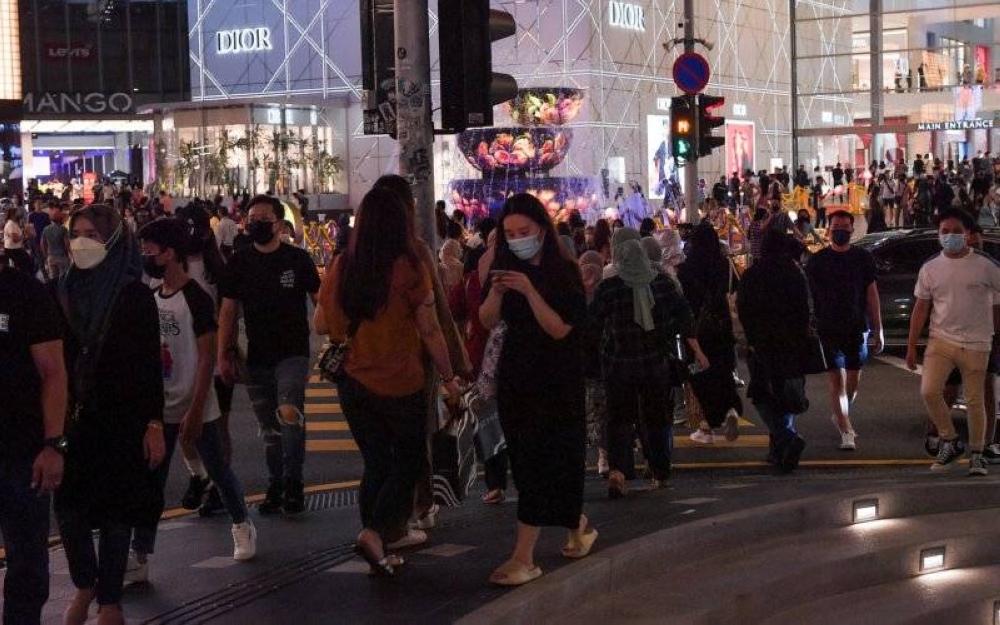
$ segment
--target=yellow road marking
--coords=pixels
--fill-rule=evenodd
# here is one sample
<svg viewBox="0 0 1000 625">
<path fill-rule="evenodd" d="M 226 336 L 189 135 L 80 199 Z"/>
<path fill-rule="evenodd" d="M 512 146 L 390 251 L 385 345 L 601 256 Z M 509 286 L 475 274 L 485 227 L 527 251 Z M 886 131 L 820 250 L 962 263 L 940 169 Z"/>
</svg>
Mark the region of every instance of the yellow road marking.
<svg viewBox="0 0 1000 625">
<path fill-rule="evenodd" d="M 741 417 L 738 417 L 738 423 L 740 427 L 756 427 L 756 425 L 752 422 L 748 420 Z"/>
<path fill-rule="evenodd" d="M 327 398 L 338 397 L 338 389 L 330 387 L 332 388 L 324 388 L 306 389 L 306 398 Z"/>
<path fill-rule="evenodd" d="M 307 421 L 306 428 L 308 432 L 336 431 L 335 432 L 349 431 L 348 423 L 341 421 Z"/>
<path fill-rule="evenodd" d="M 311 375 L 309 378 L 309 383 L 320 383 L 321 381 L 319 375 Z"/>
<path fill-rule="evenodd" d="M 723 448 L 753 448 L 768 447 L 769 443 L 769 435 L 742 435 L 736 440 L 731 442 L 720 436 L 717 436 L 713 445 L 707 445 L 694 442 L 686 435 L 677 435 L 674 439 L 674 444 L 675 448 L 698 448 L 702 449 Z"/>
<path fill-rule="evenodd" d="M 342 414 L 339 404 L 330 404 L 324 403 L 318 404 L 305 404 L 305 412 L 307 415 L 312 414 Z"/>
<path fill-rule="evenodd" d="M 330 452 L 357 451 L 358 447 L 353 440 L 345 439 L 341 439 L 333 440 L 328 439 L 324 440 L 310 440 L 306 442 L 306 450 L 312 452 Z"/>
</svg>

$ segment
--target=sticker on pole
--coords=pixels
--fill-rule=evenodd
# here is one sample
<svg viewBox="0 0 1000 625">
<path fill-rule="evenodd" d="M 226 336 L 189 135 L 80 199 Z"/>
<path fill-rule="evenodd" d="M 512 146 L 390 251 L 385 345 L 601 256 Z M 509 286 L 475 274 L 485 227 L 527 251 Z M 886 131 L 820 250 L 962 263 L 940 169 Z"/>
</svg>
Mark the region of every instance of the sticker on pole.
<svg viewBox="0 0 1000 625">
<path fill-rule="evenodd" d="M 707 60 L 699 54 L 692 52 L 685 52 L 676 59 L 673 65 L 673 79 L 678 88 L 683 92 L 689 95 L 694 95 L 701 92 L 708 83 L 710 76 L 710 69 Z"/>
</svg>

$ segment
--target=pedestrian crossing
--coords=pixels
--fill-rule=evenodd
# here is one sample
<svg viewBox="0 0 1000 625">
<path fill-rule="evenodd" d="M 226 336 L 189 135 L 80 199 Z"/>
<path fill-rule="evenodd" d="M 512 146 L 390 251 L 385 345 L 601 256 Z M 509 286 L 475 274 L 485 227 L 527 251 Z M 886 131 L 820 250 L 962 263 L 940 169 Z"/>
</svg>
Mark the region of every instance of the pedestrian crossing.
<svg viewBox="0 0 1000 625">
<path fill-rule="evenodd" d="M 354 453 L 359 450 L 352 437 L 340 406 L 338 390 L 335 385 L 321 380 L 315 370 L 311 375 L 306 389 L 305 408 L 307 423 L 307 434 L 306 451 L 313 453 Z M 674 438 L 674 447 L 678 449 L 702 449 L 725 448 L 734 449 L 767 448 L 769 437 L 765 434 L 746 434 L 747 430 L 759 429 L 753 422 L 741 418 L 739 422 L 741 435 L 736 441 L 728 442 L 719 435 L 713 445 L 705 445 L 694 442 L 688 437 L 686 428 L 678 428 Z"/>
<path fill-rule="evenodd" d="M 342 453 L 358 452 L 358 448 L 352 438 L 339 403 L 339 394 L 336 386 L 320 379 L 315 371 L 311 374 L 306 390 L 305 404 L 306 424 L 306 452 L 321 453 L 337 452 Z"/>
</svg>

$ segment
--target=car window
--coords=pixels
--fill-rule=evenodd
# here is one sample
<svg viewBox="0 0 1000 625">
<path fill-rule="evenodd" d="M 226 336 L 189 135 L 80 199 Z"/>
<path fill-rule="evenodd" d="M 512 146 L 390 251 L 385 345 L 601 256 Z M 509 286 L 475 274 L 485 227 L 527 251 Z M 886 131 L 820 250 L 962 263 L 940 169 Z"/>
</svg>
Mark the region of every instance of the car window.
<svg viewBox="0 0 1000 625">
<path fill-rule="evenodd" d="M 879 267 L 883 272 L 893 274 L 917 274 L 921 266 L 930 258 L 940 252 L 940 246 L 937 240 L 931 239 L 918 239 L 891 243 L 876 251 L 875 254 Z"/>
</svg>

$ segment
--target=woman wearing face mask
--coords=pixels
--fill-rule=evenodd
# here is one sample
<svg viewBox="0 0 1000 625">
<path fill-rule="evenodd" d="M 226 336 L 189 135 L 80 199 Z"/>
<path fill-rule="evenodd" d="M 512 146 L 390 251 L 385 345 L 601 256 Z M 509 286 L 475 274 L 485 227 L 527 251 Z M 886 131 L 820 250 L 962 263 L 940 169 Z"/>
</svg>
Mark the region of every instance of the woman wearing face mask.
<svg viewBox="0 0 1000 625">
<path fill-rule="evenodd" d="M 55 498 L 55 512 L 76 593 L 65 613 L 66 624 L 85 623 L 91 602 L 97 599 L 100 624 L 124 623 L 120 602 L 132 526 L 156 524 L 163 509 L 162 495 L 152 470 L 163 460 L 164 448 L 162 416 L 163 400 L 159 316 L 152 292 L 141 281 L 141 259 L 136 241 L 117 211 L 110 206 L 95 204 L 75 212 L 70 219 L 70 253 L 73 264 L 59 287 L 59 298 L 67 323 L 66 360 L 70 376 L 71 410 L 67 425 L 67 446 L 64 481 Z M 100 529 L 99 552 L 95 552 L 91 531 Z"/>
<path fill-rule="evenodd" d="M 562 554 L 571 559 L 588 555 L 598 535 L 582 513 L 585 446 L 584 363 L 577 330 L 586 323 L 586 302 L 579 267 L 563 254 L 555 229 L 540 201 L 528 194 L 517 194 L 506 200 L 498 230 L 496 257 L 484 289 L 485 297 L 479 312 L 483 325 L 492 330 L 502 319 L 509 326 L 498 368 L 497 400 L 519 496 L 518 507 L 517 541 L 511 558 L 492 573 L 490 582 L 510 586 L 528 583 L 543 573 L 534 561 L 534 549 L 542 526 L 563 526 L 570 531 Z"/>
</svg>

